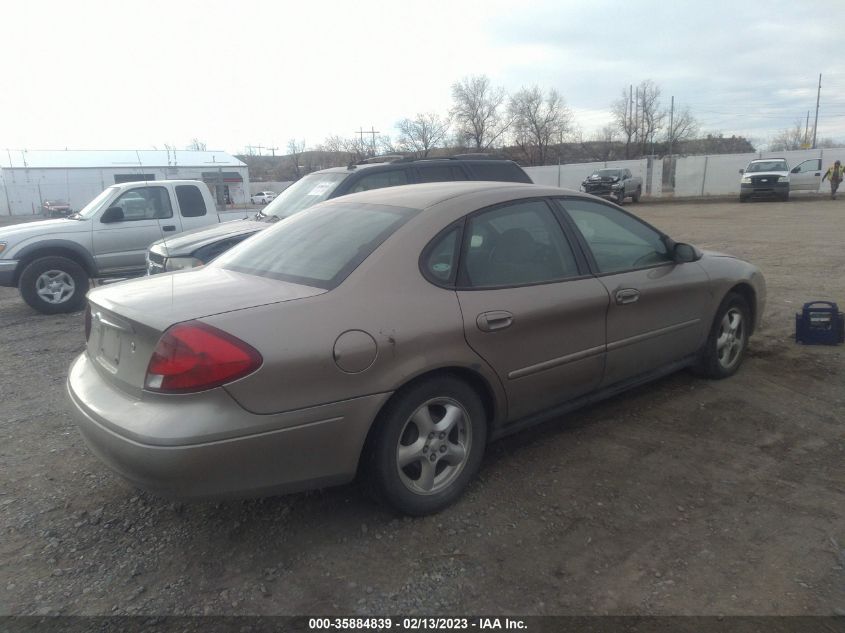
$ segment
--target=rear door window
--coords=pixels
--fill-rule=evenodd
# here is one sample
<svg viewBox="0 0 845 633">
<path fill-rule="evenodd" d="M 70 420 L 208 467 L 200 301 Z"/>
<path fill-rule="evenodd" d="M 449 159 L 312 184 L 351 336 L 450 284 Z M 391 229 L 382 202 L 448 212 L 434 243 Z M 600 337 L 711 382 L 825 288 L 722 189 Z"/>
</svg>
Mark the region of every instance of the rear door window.
<svg viewBox="0 0 845 633">
<path fill-rule="evenodd" d="M 460 168 L 452 165 L 422 165 L 417 167 L 417 182 L 421 183 L 466 180 L 466 176 Z"/>
<path fill-rule="evenodd" d="M 203 196 L 198 187 L 193 185 L 177 185 L 175 189 L 181 213 L 183 217 L 200 217 L 207 215 L 207 210 Z"/>
<path fill-rule="evenodd" d="M 574 254 L 560 226 L 548 205 L 543 201 L 534 200 L 518 202 L 480 213 L 470 218 L 467 225 L 468 239 L 465 239 L 459 281 L 460 286 L 478 288 L 525 285 L 548 282 L 578 276 L 579 272 Z"/>
<path fill-rule="evenodd" d="M 488 162 L 478 161 L 467 166 L 472 170 L 474 180 L 514 182 L 531 182 L 527 175 L 518 166 L 513 163 L 507 162 L 492 161 Z"/>
<path fill-rule="evenodd" d="M 386 171 L 371 174 L 363 176 L 358 182 L 354 184 L 348 193 L 353 193 L 388 187 L 403 185 L 409 183 L 407 171 L 403 169 Z"/>
</svg>

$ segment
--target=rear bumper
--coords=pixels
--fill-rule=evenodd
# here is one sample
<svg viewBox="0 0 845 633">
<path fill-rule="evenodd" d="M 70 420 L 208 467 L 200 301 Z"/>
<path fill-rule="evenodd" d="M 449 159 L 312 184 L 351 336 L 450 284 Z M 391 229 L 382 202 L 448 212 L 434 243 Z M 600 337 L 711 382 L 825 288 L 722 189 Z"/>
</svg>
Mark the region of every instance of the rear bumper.
<svg viewBox="0 0 845 633">
<path fill-rule="evenodd" d="M 11 287 L 15 286 L 14 281 L 15 273 L 19 264 L 18 260 L 0 260 L 0 286 Z"/>
<path fill-rule="evenodd" d="M 256 496 L 294 491 L 348 482 L 355 476 L 361 451 L 372 421 L 389 394 L 380 394 L 276 415 L 257 415 L 247 412 L 225 393 L 211 408 L 208 404 L 180 406 L 179 396 L 170 396 L 172 403 L 146 402 L 117 390 L 101 377 L 84 352 L 71 366 L 67 386 L 74 418 L 88 446 L 108 466 L 136 486 L 166 497 L 185 498 L 210 498 Z M 138 439 L 136 429 L 175 429 L 190 427 L 197 433 L 195 438 L 154 436 Z M 219 437 L 221 427 L 230 426 L 229 437 Z M 203 436 L 195 430 L 209 427 L 209 435 Z M 191 417 L 206 415 L 212 410 L 216 419 Z M 221 410 L 220 402 L 232 402 Z M 146 427 L 139 420 L 150 419 Z M 127 420 L 119 418 L 124 411 Z"/>
</svg>

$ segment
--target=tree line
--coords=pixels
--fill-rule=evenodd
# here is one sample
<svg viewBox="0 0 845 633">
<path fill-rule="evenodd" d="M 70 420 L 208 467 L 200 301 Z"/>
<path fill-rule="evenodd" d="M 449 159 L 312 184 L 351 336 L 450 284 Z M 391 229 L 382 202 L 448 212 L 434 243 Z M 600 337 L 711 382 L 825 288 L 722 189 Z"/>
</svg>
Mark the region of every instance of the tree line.
<svg viewBox="0 0 845 633">
<path fill-rule="evenodd" d="M 362 133 L 352 137 L 332 136 L 309 148 L 303 140 L 291 139 L 286 146 L 287 156 L 276 159 L 247 155 L 242 157 L 259 178 L 265 176 L 269 179 L 294 179 L 317 169 L 357 162 L 378 155 L 398 155 L 424 158 L 461 153 L 493 153 L 529 166 L 574 162 L 588 162 L 638 158 L 648 155 L 755 152 L 748 138 L 734 136 L 726 137 L 719 133 L 702 134 L 699 124 L 688 107 L 677 107 L 672 97 L 667 104 L 660 86 L 648 78 L 624 87 L 610 106 L 611 122 L 587 137 L 577 123 L 563 96 L 557 90 L 531 85 L 509 95 L 503 87 L 494 85 L 486 74 L 464 77 L 451 86 L 452 103 L 448 113 L 424 112 L 397 122 L 395 135 Z"/>
</svg>

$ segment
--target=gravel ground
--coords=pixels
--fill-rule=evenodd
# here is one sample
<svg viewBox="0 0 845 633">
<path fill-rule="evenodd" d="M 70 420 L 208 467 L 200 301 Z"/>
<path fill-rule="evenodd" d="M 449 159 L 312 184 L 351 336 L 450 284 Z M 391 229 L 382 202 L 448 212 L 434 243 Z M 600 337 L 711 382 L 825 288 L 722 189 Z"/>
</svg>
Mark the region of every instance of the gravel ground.
<svg viewBox="0 0 845 633">
<path fill-rule="evenodd" d="M 709 383 L 681 373 L 491 445 L 479 476 L 461 502 L 438 515 L 420 519 L 402 518 L 371 502 L 358 484 L 306 494 L 224 503 L 174 503 L 129 488 L 91 455 L 72 423 L 64 390 L 67 367 L 83 348 L 82 315 L 44 316 L 33 313 L 11 288 L 0 292 L 0 614 L 409 614 L 488 613 L 511 614 L 845 614 L 845 366 L 841 347 L 804 347 L 793 344 L 793 315 L 805 300 L 831 298 L 845 305 L 844 201 L 796 198 L 789 203 L 641 204 L 627 207 L 679 239 L 749 258 L 762 268 L 770 285 L 765 327 L 753 338 L 747 363 L 732 379 Z"/>
</svg>

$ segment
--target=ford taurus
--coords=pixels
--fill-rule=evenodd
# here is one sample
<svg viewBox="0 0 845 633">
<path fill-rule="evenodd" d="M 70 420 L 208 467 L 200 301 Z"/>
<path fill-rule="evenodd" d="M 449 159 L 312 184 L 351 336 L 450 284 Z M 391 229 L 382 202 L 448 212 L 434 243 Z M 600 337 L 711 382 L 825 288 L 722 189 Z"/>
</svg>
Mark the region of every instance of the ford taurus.
<svg viewBox="0 0 845 633">
<path fill-rule="evenodd" d="M 678 242 L 619 207 L 586 194 L 535 185 L 468 182 L 404 186 L 365 192 L 325 202 L 280 222 L 202 268 L 101 287 L 90 292 L 86 320 L 87 347 L 69 369 L 68 391 L 78 425 L 90 448 L 112 468 L 139 487 L 176 498 L 259 495 L 344 483 L 365 472 L 379 495 L 402 512 L 418 515 L 438 511 L 457 499 L 477 471 L 488 441 L 688 366 L 708 378 L 725 378 L 736 372 L 763 310 L 766 286 L 759 270 L 745 261 Z"/>
</svg>

